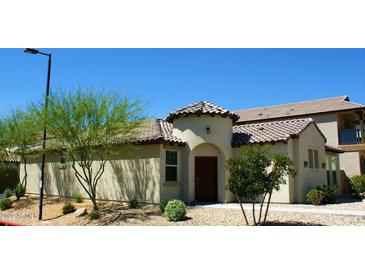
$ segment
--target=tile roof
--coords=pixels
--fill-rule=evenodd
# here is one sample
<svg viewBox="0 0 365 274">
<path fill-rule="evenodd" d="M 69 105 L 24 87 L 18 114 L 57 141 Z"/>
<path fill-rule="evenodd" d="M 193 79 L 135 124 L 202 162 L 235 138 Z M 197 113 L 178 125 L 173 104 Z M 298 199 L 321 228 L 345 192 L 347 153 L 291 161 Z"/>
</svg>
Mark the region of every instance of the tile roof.
<svg viewBox="0 0 365 274">
<path fill-rule="evenodd" d="M 184 145 L 187 143 L 183 140 L 173 135 L 172 130 L 173 132 L 173 125 L 162 119 L 153 118 L 145 121 L 139 126 L 130 138 L 127 138 L 128 141 L 137 144 L 157 144 L 161 143 L 166 144 L 171 144 Z M 30 152 L 35 152 L 41 150 L 42 146 L 38 144 L 29 148 Z M 48 144 L 52 142 L 52 138 L 47 138 Z"/>
<path fill-rule="evenodd" d="M 173 128 L 172 124 L 164 120 L 160 119 L 152 119 L 144 122 L 140 127 L 135 134 L 133 141 L 140 144 L 153 143 L 163 143 L 183 145 L 187 142 L 173 135 Z"/>
<path fill-rule="evenodd" d="M 298 137 L 300 133 L 312 123 L 316 125 L 310 117 L 305 119 L 296 119 L 276 121 L 272 121 L 257 123 L 253 123 L 241 125 L 237 125 L 233 127 L 233 131 L 232 146 L 237 146 L 250 144 L 265 143 L 285 142 L 294 137 Z M 319 129 L 318 129 L 324 138 L 324 136 Z"/>
<path fill-rule="evenodd" d="M 340 96 L 336 97 L 322 99 L 302 102 L 293 103 L 282 105 L 270 106 L 252 109 L 240 110 L 234 112 L 240 116 L 238 123 L 243 122 L 266 120 L 282 118 L 283 119 L 289 118 L 295 116 L 303 116 L 313 114 L 323 113 L 328 112 L 348 110 L 359 109 L 365 109 L 365 106 L 361 104 L 353 102 L 350 102 L 348 96 Z"/>
<path fill-rule="evenodd" d="M 212 115 L 210 116 L 218 115 L 222 115 L 220 116 L 225 117 L 229 116 L 235 123 L 239 118 L 239 115 L 233 113 L 228 110 L 213 104 L 205 101 L 201 101 L 201 102 L 191 104 L 170 113 L 166 119 L 168 122 L 172 122 L 175 118 L 177 118 L 181 116 L 185 116 L 185 117 L 193 114 L 200 115 Z"/>
</svg>

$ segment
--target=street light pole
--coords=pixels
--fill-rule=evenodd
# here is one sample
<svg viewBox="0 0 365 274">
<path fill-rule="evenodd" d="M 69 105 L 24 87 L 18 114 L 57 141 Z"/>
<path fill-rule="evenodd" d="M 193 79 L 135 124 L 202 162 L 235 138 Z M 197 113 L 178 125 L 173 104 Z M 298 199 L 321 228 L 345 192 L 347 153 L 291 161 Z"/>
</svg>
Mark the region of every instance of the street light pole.
<svg viewBox="0 0 365 274">
<path fill-rule="evenodd" d="M 45 165 L 45 161 L 46 153 L 45 155 L 46 142 L 46 138 L 47 134 L 46 123 L 44 126 L 43 132 L 42 153 L 42 158 L 41 175 L 40 186 L 39 201 L 39 205 L 38 220 L 42 220 L 43 203 L 44 181 Z M 51 63 L 51 54 L 44 53 L 34 49 L 27 48 L 24 52 L 30 54 L 39 54 L 43 55 L 48 56 L 48 63 L 47 84 L 46 88 L 45 105 L 45 115 L 47 119 L 48 103 L 49 96 L 50 90 L 50 85 Z"/>
</svg>

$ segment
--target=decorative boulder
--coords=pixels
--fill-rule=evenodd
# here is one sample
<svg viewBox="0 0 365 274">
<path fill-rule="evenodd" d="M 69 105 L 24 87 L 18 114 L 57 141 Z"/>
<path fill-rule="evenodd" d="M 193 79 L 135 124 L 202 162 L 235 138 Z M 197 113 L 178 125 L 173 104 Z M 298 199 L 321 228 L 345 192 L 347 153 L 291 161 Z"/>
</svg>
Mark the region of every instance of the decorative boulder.
<svg viewBox="0 0 365 274">
<path fill-rule="evenodd" d="M 79 217 L 83 216 L 87 214 L 87 212 L 86 208 L 79 208 L 81 209 L 77 209 L 74 214 L 75 217 Z"/>
</svg>

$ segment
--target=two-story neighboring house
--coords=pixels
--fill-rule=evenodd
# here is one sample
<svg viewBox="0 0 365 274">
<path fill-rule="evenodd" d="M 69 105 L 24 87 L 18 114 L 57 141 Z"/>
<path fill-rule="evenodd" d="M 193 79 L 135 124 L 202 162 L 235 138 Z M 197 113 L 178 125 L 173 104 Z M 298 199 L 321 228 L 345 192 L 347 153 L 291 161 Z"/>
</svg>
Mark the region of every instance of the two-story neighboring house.
<svg viewBox="0 0 365 274">
<path fill-rule="evenodd" d="M 342 189 L 345 185 L 345 178 L 354 175 L 365 173 L 365 151 L 364 124 L 365 106 L 361 104 L 350 101 L 348 96 L 339 96 L 337 97 L 280 105 L 235 111 L 240 117 L 238 124 L 243 124 L 265 122 L 273 120 L 277 120 L 297 118 L 312 118 L 316 123 L 327 139 L 327 159 L 326 163 L 328 178 L 328 182 L 337 183 L 340 177 Z M 336 161 L 333 153 L 342 152 L 339 156 L 339 162 L 342 176 L 336 175 L 331 171 L 336 170 Z"/>
</svg>

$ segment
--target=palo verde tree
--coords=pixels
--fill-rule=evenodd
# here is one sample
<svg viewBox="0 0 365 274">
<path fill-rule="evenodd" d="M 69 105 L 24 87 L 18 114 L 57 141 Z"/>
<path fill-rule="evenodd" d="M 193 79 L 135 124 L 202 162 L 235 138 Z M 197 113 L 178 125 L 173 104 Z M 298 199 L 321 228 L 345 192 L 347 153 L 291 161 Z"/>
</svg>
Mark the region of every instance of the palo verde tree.
<svg viewBox="0 0 365 274">
<path fill-rule="evenodd" d="M 25 110 L 16 109 L 9 112 L 9 114 L 2 118 L 0 122 L 0 159 L 2 168 L 5 169 L 14 168 L 14 163 L 20 161 L 22 162 L 23 171 L 23 175 L 20 179 L 20 187 L 25 191 L 27 184 L 27 161 L 30 157 L 30 148 L 39 142 L 41 135 L 41 124 L 35 115 L 29 109 Z"/>
<path fill-rule="evenodd" d="M 278 153 L 274 154 L 269 153 L 268 149 L 260 147 L 256 147 L 250 146 L 245 152 L 241 152 L 238 156 L 230 158 L 227 162 L 227 169 L 230 175 L 228 179 L 227 189 L 233 193 L 240 205 L 246 224 L 249 224 L 246 214 L 242 205 L 242 199 L 249 200 L 252 204 L 253 225 L 259 225 L 266 222 L 267 217 L 273 191 L 280 189 L 280 185 L 285 183 L 284 177 L 287 175 L 295 176 L 294 166 L 293 161 L 289 159 L 286 155 Z M 257 219 L 255 205 L 258 201 L 260 203 L 259 214 Z M 268 198 L 264 217 L 263 216 L 263 209 L 266 198 Z"/>
<path fill-rule="evenodd" d="M 46 123 L 50 140 L 47 146 L 50 150 L 56 150 L 61 152 L 71 164 L 73 170 L 76 178 L 91 200 L 93 204 L 94 210 L 98 209 L 96 200 L 97 196 L 97 186 L 104 172 L 105 166 L 107 161 L 117 148 L 127 145 L 131 137 L 140 124 L 143 120 L 142 113 L 143 108 L 138 100 L 132 100 L 125 96 L 121 96 L 116 93 L 110 94 L 106 94 L 89 89 L 85 91 L 79 90 L 74 93 L 68 93 L 56 94 L 49 99 L 47 112 L 41 115 Z M 40 105 L 38 109 L 41 114 L 44 107 Z"/>
</svg>

